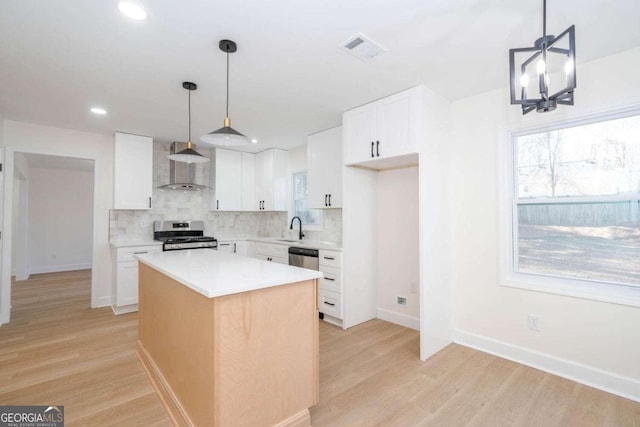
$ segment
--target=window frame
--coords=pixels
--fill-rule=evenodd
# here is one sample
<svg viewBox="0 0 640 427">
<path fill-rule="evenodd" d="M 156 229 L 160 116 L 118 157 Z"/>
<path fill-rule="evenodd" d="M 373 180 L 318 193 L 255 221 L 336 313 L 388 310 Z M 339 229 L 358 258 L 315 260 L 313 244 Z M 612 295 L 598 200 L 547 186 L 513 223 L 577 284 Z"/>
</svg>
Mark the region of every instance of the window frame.
<svg viewBox="0 0 640 427">
<path fill-rule="evenodd" d="M 517 213 L 518 205 L 527 204 L 538 204 L 545 199 L 519 201 L 517 190 L 517 162 L 516 141 L 518 137 L 547 131 L 579 126 L 640 115 L 640 105 L 629 108 L 596 114 L 575 119 L 542 122 L 524 127 L 499 130 L 499 139 L 501 147 L 498 151 L 501 168 L 500 179 L 498 180 L 500 205 L 499 222 L 499 282 L 500 286 L 554 294 L 640 307 L 640 286 L 600 281 L 569 278 L 533 273 L 525 273 L 515 270 L 518 257 L 517 240 L 518 218 Z M 579 203 L 607 201 L 613 202 L 630 200 L 629 196 L 620 197 L 610 196 L 595 196 L 591 197 L 572 197 L 570 201 Z"/>
<path fill-rule="evenodd" d="M 306 173 L 308 178 L 308 170 L 304 169 L 291 172 L 290 181 L 291 189 L 289 201 L 289 207 L 288 223 L 290 224 L 292 220 L 296 213 L 295 210 L 295 175 L 302 173 Z M 309 210 L 314 210 L 319 211 L 319 224 L 310 224 L 302 223 L 302 230 L 315 231 L 323 231 L 323 213 L 322 209 L 308 209 Z"/>
</svg>

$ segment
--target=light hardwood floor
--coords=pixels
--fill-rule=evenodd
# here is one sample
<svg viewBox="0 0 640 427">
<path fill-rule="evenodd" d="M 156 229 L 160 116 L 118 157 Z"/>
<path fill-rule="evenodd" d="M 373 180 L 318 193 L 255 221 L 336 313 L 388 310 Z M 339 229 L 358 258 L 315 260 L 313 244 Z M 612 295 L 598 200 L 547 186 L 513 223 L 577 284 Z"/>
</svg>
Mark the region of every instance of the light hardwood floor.
<svg viewBox="0 0 640 427">
<path fill-rule="evenodd" d="M 313 426 L 640 426 L 640 404 L 475 350 L 453 344 L 425 362 L 418 361 L 418 332 L 375 319 L 345 332 L 322 321 L 320 327 L 320 404 L 311 409 Z M 137 332 L 137 317 L 136 313 L 114 316 L 109 308 L 89 309 L 90 271 L 85 271 L 36 275 L 28 281 L 14 283 L 12 323 L 0 327 L 0 405 L 17 404 L 64 404 L 67 426 L 171 426 L 170 422 L 135 355 Z"/>
</svg>

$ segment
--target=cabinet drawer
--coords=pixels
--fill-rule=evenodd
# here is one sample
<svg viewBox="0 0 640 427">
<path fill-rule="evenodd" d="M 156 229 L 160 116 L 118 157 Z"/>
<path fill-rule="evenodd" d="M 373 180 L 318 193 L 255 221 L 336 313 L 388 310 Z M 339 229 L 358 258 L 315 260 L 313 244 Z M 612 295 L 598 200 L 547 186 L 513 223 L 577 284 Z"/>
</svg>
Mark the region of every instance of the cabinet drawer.
<svg viewBox="0 0 640 427">
<path fill-rule="evenodd" d="M 256 254 L 269 255 L 267 256 L 286 258 L 288 261 L 288 246 L 284 245 L 273 244 L 265 243 L 256 243 L 255 250 Z"/>
<path fill-rule="evenodd" d="M 319 266 L 325 266 L 337 268 L 341 267 L 341 252 L 334 251 L 320 250 L 319 253 Z"/>
<path fill-rule="evenodd" d="M 149 245 L 145 246 L 123 247 L 117 249 L 117 262 L 132 261 L 137 261 L 135 255 L 143 253 L 160 252 L 162 251 L 162 245 Z"/>
<path fill-rule="evenodd" d="M 322 289 L 319 292 L 319 306 L 318 308 L 320 312 L 340 319 L 342 318 L 342 308 L 341 295 L 342 294 Z"/>
<path fill-rule="evenodd" d="M 320 266 L 320 271 L 324 272 L 323 273 L 324 277 L 320 282 L 320 288 L 326 290 L 341 293 L 342 290 L 341 285 L 341 270 L 338 268 L 324 266 Z"/>
<path fill-rule="evenodd" d="M 262 260 L 288 265 L 288 257 L 286 258 L 280 257 L 276 257 L 266 254 L 256 254 L 255 257 Z"/>
</svg>

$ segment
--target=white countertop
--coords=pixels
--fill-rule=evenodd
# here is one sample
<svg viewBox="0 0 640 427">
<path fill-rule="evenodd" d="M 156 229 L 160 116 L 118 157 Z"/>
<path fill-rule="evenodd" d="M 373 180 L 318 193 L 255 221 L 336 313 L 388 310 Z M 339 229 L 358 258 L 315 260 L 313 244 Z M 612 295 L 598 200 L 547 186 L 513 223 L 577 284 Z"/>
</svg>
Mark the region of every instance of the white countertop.
<svg viewBox="0 0 640 427">
<path fill-rule="evenodd" d="M 326 241 L 307 240 L 305 239 L 301 240 L 297 240 L 281 238 L 249 238 L 245 240 L 260 242 L 284 245 L 290 247 L 301 247 L 313 249 L 331 250 L 338 251 L 342 251 L 342 247 L 338 244 Z"/>
<path fill-rule="evenodd" d="M 110 245 L 114 246 L 115 248 L 126 247 L 144 246 L 157 245 L 162 245 L 161 241 L 151 239 L 145 240 L 126 240 L 118 240 L 110 241 Z"/>
<path fill-rule="evenodd" d="M 221 253 L 213 250 L 201 249 L 190 250 L 170 251 L 142 254 L 137 256 L 140 261 L 205 296 L 211 298 L 292 283 L 324 277 L 321 272 L 256 259 L 234 254 Z"/>
</svg>

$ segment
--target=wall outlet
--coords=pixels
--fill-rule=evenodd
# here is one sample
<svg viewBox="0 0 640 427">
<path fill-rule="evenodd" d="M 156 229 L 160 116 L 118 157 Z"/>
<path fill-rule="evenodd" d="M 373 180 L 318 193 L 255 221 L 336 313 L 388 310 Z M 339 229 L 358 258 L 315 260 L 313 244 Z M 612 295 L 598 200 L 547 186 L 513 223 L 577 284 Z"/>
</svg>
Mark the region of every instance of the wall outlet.
<svg viewBox="0 0 640 427">
<path fill-rule="evenodd" d="M 407 297 L 397 296 L 397 304 L 400 305 L 407 305 Z"/>
<path fill-rule="evenodd" d="M 528 329 L 538 332 L 540 331 L 540 320 L 537 316 L 530 314 L 529 313 L 527 317 L 528 325 Z"/>
<path fill-rule="evenodd" d="M 417 282 L 413 281 L 410 283 L 410 287 L 411 293 L 413 293 L 414 294 L 418 292 Z"/>
</svg>

